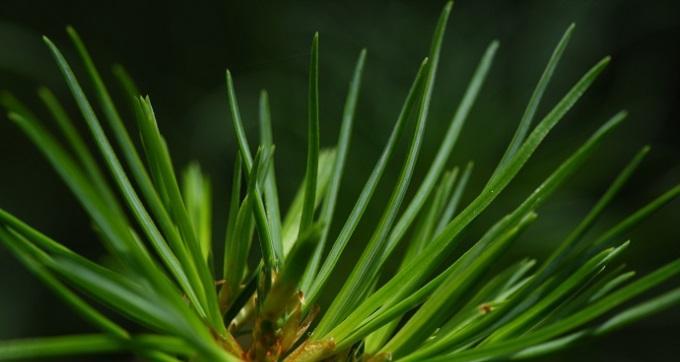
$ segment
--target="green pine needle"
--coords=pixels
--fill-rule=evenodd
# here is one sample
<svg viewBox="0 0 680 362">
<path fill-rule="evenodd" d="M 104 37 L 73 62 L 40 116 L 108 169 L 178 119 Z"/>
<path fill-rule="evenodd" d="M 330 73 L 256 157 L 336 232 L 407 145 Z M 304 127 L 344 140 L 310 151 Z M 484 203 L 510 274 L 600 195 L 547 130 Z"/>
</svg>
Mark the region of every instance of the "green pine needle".
<svg viewBox="0 0 680 362">
<path fill-rule="evenodd" d="M 531 129 L 545 93 L 575 28 L 572 23 L 559 40 L 493 173 L 467 205 L 462 204 L 471 177 L 472 163 L 454 168 L 449 162 L 490 70 L 500 44 L 493 40 L 483 55 L 422 179 L 415 177 L 423 144 L 446 27 L 453 3 L 448 2 L 435 28 L 430 52 L 419 67 L 383 149 L 348 216 L 337 214 L 336 207 L 343 194 L 342 183 L 348 164 L 351 140 L 366 60 L 366 49 L 360 52 L 348 87 L 336 146 L 322 151 L 319 141 L 327 110 L 321 113 L 319 87 L 320 58 L 318 33 L 312 38 L 307 95 L 307 149 L 304 178 L 292 198 L 276 182 L 287 175 L 274 160 L 275 129 L 267 91 L 260 92 L 258 121 L 241 118 L 231 71 L 226 70 L 226 95 L 232 129 L 237 143 L 229 198 L 214 195 L 209 176 L 193 162 L 179 176 L 149 97 L 143 96 L 122 66 L 112 68 L 129 107 L 121 113 L 79 35 L 70 27 L 66 30 L 86 71 L 82 76 L 93 88 L 88 96 L 65 56 L 51 40 L 44 38 L 80 112 L 80 118 L 69 114 L 54 94 L 44 87 L 37 92 L 61 134 L 53 136 L 38 114 L 7 92 L 0 93 L 0 103 L 10 119 L 40 150 L 88 214 L 106 251 L 117 260 L 116 269 L 88 259 L 0 208 L 0 243 L 98 333 L 0 342 L 0 361 L 128 353 L 150 361 L 290 361 L 477 361 L 533 358 L 560 351 L 584 340 L 608 333 L 680 303 L 680 288 L 641 299 L 637 298 L 680 274 L 680 258 L 639 278 L 623 264 L 629 230 L 680 195 L 679 184 L 592 238 L 588 233 L 632 176 L 651 148 L 642 147 L 619 173 L 580 222 L 557 244 L 546 260 L 523 259 L 507 264 L 501 257 L 515 243 L 522 242 L 521 232 L 535 222 L 541 205 L 581 169 L 627 115 L 617 112 L 566 158 L 512 210 L 469 241 L 466 231 L 511 183 L 550 133 L 585 93 L 610 61 L 607 56 L 589 69 Z M 378 215 L 366 214 L 375 192 L 390 194 Z M 254 156 L 246 132 L 248 121 L 259 125 L 259 144 Z M 392 163 L 401 170 L 389 190 L 382 179 Z M 342 254 L 353 239 L 363 250 L 356 261 Z M 222 219 L 226 224 L 223 245 L 219 245 L 212 229 Z M 373 230 L 366 240 L 354 233 L 361 222 Z M 228 204 L 228 215 L 213 215 L 214 204 L 223 202 Z M 407 136 L 408 148 L 401 158 L 396 151 L 402 136 Z M 86 124 L 92 142 L 78 132 L 78 121 Z M 349 276 L 341 275 L 340 266 L 349 267 Z M 547 243 L 560 236 L 544 235 Z M 123 122 L 128 112 L 134 122 Z M 396 259 L 395 269 L 385 267 Z M 130 134 L 126 123 L 137 128 Z"/>
</svg>

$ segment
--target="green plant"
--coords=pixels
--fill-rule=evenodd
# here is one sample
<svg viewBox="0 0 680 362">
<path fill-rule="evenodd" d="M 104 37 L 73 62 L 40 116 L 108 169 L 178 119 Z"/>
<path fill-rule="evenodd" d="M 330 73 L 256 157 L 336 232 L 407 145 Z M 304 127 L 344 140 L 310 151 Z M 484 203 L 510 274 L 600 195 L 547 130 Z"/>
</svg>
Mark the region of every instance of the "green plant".
<svg viewBox="0 0 680 362">
<path fill-rule="evenodd" d="M 492 42 L 478 65 L 429 171 L 409 202 L 404 203 L 423 138 L 445 28 L 452 5 L 448 3 L 437 25 L 429 56 L 420 66 L 386 145 L 347 220 L 338 220 L 334 213 L 349 144 L 366 52 L 361 51 L 349 89 L 336 149 L 319 150 L 318 35 L 312 42 L 309 80 L 307 161 L 304 181 L 286 215 L 281 219 L 274 168 L 274 151 L 267 94 L 260 97 L 260 145 L 254 157 L 244 131 L 230 73 L 226 72 L 227 98 L 240 151 L 235 163 L 223 258 L 213 253 L 211 188 L 208 179 L 195 164 L 187 168 L 180 183 L 148 97 L 143 97 L 121 66 L 113 69 L 126 95 L 141 138 L 141 153 L 134 145 L 120 114 L 81 40 L 72 28 L 67 29 L 82 59 L 109 130 L 105 130 L 65 58 L 51 41 L 44 38 L 56 59 L 109 172 L 105 173 L 50 90 L 40 89 L 39 94 L 67 141 L 65 146 L 47 131 L 34 113 L 6 92 L 0 99 L 9 116 L 42 151 L 89 214 L 102 241 L 117 263 L 103 266 L 85 258 L 0 209 L 0 240 L 21 262 L 77 312 L 101 332 L 97 334 L 0 342 L 0 361 L 128 351 L 150 361 L 233 361 L 400 360 L 465 361 L 532 357 L 565 348 L 582 339 L 597 336 L 680 302 L 679 288 L 610 315 L 614 309 L 680 272 L 680 259 L 636 280 L 617 260 L 628 244 L 621 235 L 680 193 L 679 184 L 595 238 L 585 238 L 586 232 L 629 178 L 650 149 L 642 148 L 611 184 L 601 198 L 544 263 L 524 259 L 499 272 L 494 264 L 527 225 L 536 219 L 536 209 L 583 164 L 599 144 L 626 116 L 623 112 L 614 115 L 535 189 L 517 208 L 490 227 L 478 241 L 468 246 L 460 234 L 508 185 L 550 131 L 583 94 L 610 60 L 605 58 L 590 69 L 531 131 L 537 108 L 574 28 L 569 27 L 556 47 L 520 121 L 514 137 L 482 191 L 464 209 L 458 206 L 472 168 L 446 170 L 447 161 L 490 67 L 499 43 Z M 370 200 L 411 118 L 415 118 L 414 133 L 396 185 L 361 256 L 326 311 L 315 307 Z M 98 310 L 103 305 L 140 325 L 134 333 Z M 398 247 L 404 250 L 397 272 L 385 276 L 384 265 Z M 330 224 L 343 225 L 334 242 L 327 246 Z M 454 262 L 446 262 L 457 247 L 463 252 Z M 250 254 L 260 255 L 256 264 L 247 261 Z M 112 133 L 117 145 L 111 145 L 107 132 Z"/>
</svg>

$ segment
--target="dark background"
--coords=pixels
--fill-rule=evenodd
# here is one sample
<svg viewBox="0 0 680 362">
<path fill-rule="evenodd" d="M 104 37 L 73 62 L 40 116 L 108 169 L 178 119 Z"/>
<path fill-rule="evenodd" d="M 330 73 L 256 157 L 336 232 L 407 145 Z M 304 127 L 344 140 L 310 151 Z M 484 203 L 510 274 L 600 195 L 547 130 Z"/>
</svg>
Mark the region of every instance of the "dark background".
<svg viewBox="0 0 680 362">
<path fill-rule="evenodd" d="M 125 65 L 153 100 L 161 127 L 178 168 L 196 158 L 212 177 L 215 190 L 216 240 L 222 240 L 231 167 L 236 147 L 228 120 L 224 84 L 224 67 L 232 69 L 247 130 L 255 138 L 256 100 L 261 87 L 270 92 L 277 153 L 277 171 L 284 208 L 301 180 L 304 168 L 307 64 L 312 33 L 321 32 L 321 110 L 322 146 L 335 143 L 345 90 L 356 57 L 362 46 L 369 49 L 368 59 L 348 164 L 337 214 L 346 215 L 376 160 L 419 62 L 426 54 L 442 1 L 174 1 L 44 1 L 4 0 L 0 2 L 0 89 L 9 89 L 44 114 L 33 92 L 38 85 L 48 85 L 77 114 L 60 74 L 39 35 L 46 33 L 81 71 L 63 28 L 70 23 L 79 30 L 108 81 L 114 84 L 109 69 L 116 61 Z M 465 201 L 480 190 L 506 146 L 549 55 L 569 23 L 576 22 L 577 28 L 538 113 L 540 118 L 592 64 L 607 54 L 614 58 L 610 66 L 583 99 L 555 129 L 504 194 L 467 232 L 471 239 L 478 236 L 495 219 L 509 211 L 594 130 L 619 109 L 628 109 L 629 118 L 572 180 L 539 211 L 541 217 L 504 260 L 509 261 L 524 255 L 543 257 L 587 211 L 612 178 L 642 145 L 650 144 L 653 151 L 596 228 L 601 230 L 680 181 L 680 129 L 676 104 L 680 89 L 679 3 L 674 1 L 460 1 L 455 5 L 446 37 L 427 134 L 415 181 L 420 181 L 479 58 L 490 41 L 499 38 L 501 45 L 493 67 L 452 156 L 451 165 L 460 165 L 472 159 L 477 163 Z M 102 251 L 77 203 L 39 153 L 6 117 L 0 116 L 0 206 L 24 219 L 46 233 L 93 258 L 101 258 Z M 17 263 L 4 249 L 0 249 L 0 339 L 92 331 Z M 671 361 L 680 353 L 680 312 L 677 308 L 546 360 Z M 643 273 L 680 256 L 679 201 L 674 201 L 630 234 L 633 244 L 626 255 L 630 268 Z M 351 261 L 371 231 L 372 222 L 364 222 L 344 256 Z M 390 193 L 377 194 L 368 211 L 376 216 Z M 389 190 L 399 170 L 397 162 L 387 172 L 382 190 Z M 100 361 L 129 360 L 122 356 Z M 677 279 L 655 292 L 679 283 Z"/>
</svg>

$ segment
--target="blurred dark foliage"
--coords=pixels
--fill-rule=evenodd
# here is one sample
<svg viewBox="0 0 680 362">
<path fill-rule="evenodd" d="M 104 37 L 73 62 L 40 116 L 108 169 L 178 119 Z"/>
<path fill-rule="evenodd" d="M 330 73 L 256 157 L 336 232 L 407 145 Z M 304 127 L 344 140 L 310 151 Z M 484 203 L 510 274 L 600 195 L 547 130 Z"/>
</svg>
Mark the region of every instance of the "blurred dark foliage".
<svg viewBox="0 0 680 362">
<path fill-rule="evenodd" d="M 125 65 L 154 102 L 161 127 L 178 168 L 196 158 L 214 179 L 216 240 L 222 240 L 231 167 L 236 147 L 228 120 L 224 84 L 224 67 L 233 71 L 244 119 L 254 140 L 257 95 L 262 87 L 270 92 L 277 152 L 277 170 L 283 205 L 287 205 L 303 175 L 308 47 L 314 30 L 321 33 L 322 146 L 335 143 L 346 86 L 358 51 L 367 46 L 369 55 L 338 215 L 346 215 L 379 153 L 420 59 L 425 55 L 442 1 L 156 1 L 49 1 L 3 0 L 0 4 L 0 89 L 9 89 L 45 115 L 33 92 L 39 84 L 51 87 L 75 116 L 76 110 L 57 69 L 39 35 L 46 34 L 59 45 L 78 70 L 82 70 L 63 29 L 70 23 L 81 33 L 107 79 L 115 86 L 109 67 L 116 62 Z M 680 181 L 680 128 L 678 103 L 680 92 L 680 3 L 675 1 L 460 1 L 455 5 L 442 56 L 428 132 L 415 182 L 423 175 L 474 68 L 486 45 L 495 37 L 502 43 L 490 76 L 453 153 L 451 165 L 461 165 L 473 158 L 476 165 L 467 201 L 481 188 L 503 151 L 553 47 L 570 22 L 576 22 L 577 28 L 539 112 L 544 115 L 589 66 L 608 53 L 614 58 L 604 75 L 559 125 L 507 191 L 466 233 L 469 242 L 518 202 L 610 115 L 623 108 L 631 112 L 628 119 L 575 178 L 539 211 L 541 217 L 503 261 L 525 255 L 543 257 L 586 212 L 616 173 L 643 144 L 652 144 L 652 153 L 596 228 L 601 230 Z M 0 116 L 0 205 L 73 248 L 101 261 L 102 252 L 81 209 L 40 154 L 5 116 Z M 0 249 L 0 339 L 92 331 L 20 266 L 4 249 Z M 676 309 L 546 360 L 673 361 L 680 352 L 680 310 Z M 642 273 L 680 256 L 680 203 L 676 200 L 630 234 L 633 244 L 626 256 L 630 267 Z M 362 224 L 344 256 L 348 261 L 357 256 L 370 231 L 371 223 Z M 376 197 L 369 211 L 378 212 L 388 196 L 387 192 Z M 394 167 L 384 179 L 387 188 L 399 170 Z M 125 361 L 130 357 L 110 357 L 97 361 Z"/>
</svg>

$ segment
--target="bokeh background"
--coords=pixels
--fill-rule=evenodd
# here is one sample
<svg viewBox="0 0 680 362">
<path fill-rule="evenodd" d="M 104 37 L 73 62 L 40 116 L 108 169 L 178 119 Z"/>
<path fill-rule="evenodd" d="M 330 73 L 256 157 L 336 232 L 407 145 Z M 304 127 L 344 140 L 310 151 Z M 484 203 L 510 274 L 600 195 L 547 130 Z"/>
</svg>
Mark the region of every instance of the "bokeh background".
<svg viewBox="0 0 680 362">
<path fill-rule="evenodd" d="M 63 27 L 70 23 L 80 31 L 106 78 L 113 83 L 110 65 L 123 63 L 153 99 L 161 129 L 169 143 L 177 168 L 197 159 L 212 178 L 215 191 L 215 240 L 222 239 L 235 142 L 228 120 L 223 69 L 232 69 L 248 133 L 255 137 L 256 97 L 263 87 L 270 93 L 277 152 L 277 173 L 284 206 L 290 201 L 304 170 L 307 64 L 312 33 L 321 32 L 321 112 L 322 146 L 335 143 L 347 83 L 359 49 L 368 48 L 368 59 L 348 164 L 342 187 L 338 215 L 346 215 L 376 160 L 419 62 L 426 54 L 442 1 L 200 1 L 49 1 L 3 0 L 0 4 L 0 89 L 9 89 L 44 114 L 33 92 L 39 84 L 51 87 L 75 116 L 76 109 L 40 36 L 49 35 L 81 71 Z M 555 1 L 460 0 L 454 7 L 443 50 L 426 139 L 414 182 L 422 177 L 477 62 L 489 42 L 497 38 L 502 43 L 491 72 L 451 158 L 452 167 L 474 159 L 476 166 L 465 200 L 469 201 L 483 186 L 507 144 L 553 47 L 569 24 L 575 21 L 577 28 L 539 111 L 541 117 L 601 56 L 612 55 L 614 61 L 579 104 L 566 116 L 503 195 L 466 233 L 471 240 L 523 198 L 598 126 L 621 108 L 631 112 L 628 119 L 578 174 L 539 211 L 541 217 L 506 256 L 504 262 L 525 254 L 541 258 L 576 224 L 617 172 L 642 145 L 651 144 L 652 153 L 595 229 L 603 229 L 680 181 L 680 126 L 677 103 L 680 92 L 680 3 L 673 1 Z M 2 115 L 0 119 L 0 205 L 61 241 L 97 260 L 104 252 L 95 239 L 86 217 L 61 181 L 27 139 Z M 0 248 L 0 339 L 87 332 L 89 327 L 19 265 L 6 250 Z M 675 309 L 543 361 L 675 361 L 680 353 L 680 310 Z M 680 256 L 680 202 L 674 201 L 630 234 L 633 244 L 627 255 L 630 267 L 643 273 Z M 374 223 L 364 222 L 344 256 L 349 261 L 357 256 Z M 388 190 L 399 171 L 396 161 L 387 173 L 381 190 Z M 369 209 L 375 216 L 390 193 L 376 195 Z M 130 361 L 130 356 L 110 356 L 88 361 Z M 347 270 L 339 270 L 336 277 L 340 280 Z"/>
</svg>

